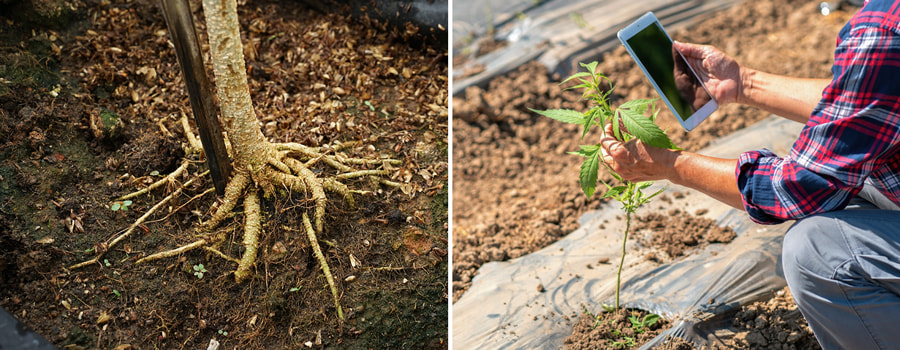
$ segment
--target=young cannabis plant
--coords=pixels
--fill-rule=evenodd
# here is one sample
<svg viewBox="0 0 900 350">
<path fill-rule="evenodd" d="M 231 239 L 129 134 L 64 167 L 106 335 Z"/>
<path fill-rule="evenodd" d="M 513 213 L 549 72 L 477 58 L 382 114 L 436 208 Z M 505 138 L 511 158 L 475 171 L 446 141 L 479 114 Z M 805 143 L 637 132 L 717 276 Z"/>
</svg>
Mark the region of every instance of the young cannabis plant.
<svg viewBox="0 0 900 350">
<path fill-rule="evenodd" d="M 587 71 L 580 71 L 564 80 L 561 85 L 573 80 L 581 83 L 565 89 L 583 89 L 583 98 L 591 101 L 589 110 L 585 112 L 566 109 L 531 110 L 539 114 L 562 122 L 582 125 L 582 141 L 593 126 L 599 126 L 601 137 L 605 136 L 604 126 L 611 122 L 613 126 L 613 137 L 624 142 L 637 138 L 646 145 L 669 149 L 678 149 L 664 132 L 656 125 L 655 120 L 659 111 L 654 100 L 642 99 L 628 101 L 613 109 L 608 98 L 614 89 L 610 79 L 597 70 L 597 61 L 587 64 L 579 63 Z M 588 198 L 594 194 L 598 180 L 598 173 L 601 165 L 622 185 L 612 185 L 600 179 L 607 189 L 603 197 L 614 199 L 622 204 L 626 220 L 622 245 L 622 254 L 617 274 L 615 304 L 614 308 L 618 310 L 622 267 L 624 263 L 626 244 L 630 228 L 631 215 L 639 208 L 661 192 L 661 190 L 649 195 L 643 193 L 653 182 L 642 182 L 636 183 L 626 180 L 604 163 L 601 156 L 601 144 L 580 145 L 580 150 L 568 153 L 585 157 L 580 169 L 579 179 L 583 191 Z M 611 86 L 605 90 L 603 86 Z"/>
</svg>

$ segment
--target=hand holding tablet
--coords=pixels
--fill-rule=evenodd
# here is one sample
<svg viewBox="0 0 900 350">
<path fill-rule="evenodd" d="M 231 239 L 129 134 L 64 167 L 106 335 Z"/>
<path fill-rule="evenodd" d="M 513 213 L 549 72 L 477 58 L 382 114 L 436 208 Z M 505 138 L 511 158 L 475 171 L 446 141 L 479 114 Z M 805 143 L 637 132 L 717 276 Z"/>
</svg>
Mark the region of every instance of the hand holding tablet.
<svg viewBox="0 0 900 350">
<path fill-rule="evenodd" d="M 693 69 L 678 50 L 673 45 L 672 39 L 668 35 L 652 12 L 648 12 L 633 23 L 618 32 L 618 37 L 649 79 L 666 104 L 686 130 L 690 131 L 717 109 L 718 105 Z"/>
</svg>

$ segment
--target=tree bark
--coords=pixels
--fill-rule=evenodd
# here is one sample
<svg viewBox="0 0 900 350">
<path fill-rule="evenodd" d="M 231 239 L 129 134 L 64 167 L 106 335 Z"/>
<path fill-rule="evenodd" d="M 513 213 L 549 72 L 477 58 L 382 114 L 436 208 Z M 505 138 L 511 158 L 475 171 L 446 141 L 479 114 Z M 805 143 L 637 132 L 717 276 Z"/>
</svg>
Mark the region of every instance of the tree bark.
<svg viewBox="0 0 900 350">
<path fill-rule="evenodd" d="M 203 0 L 203 5 L 209 38 L 212 62 L 223 124 L 232 147 L 232 153 L 237 166 L 242 166 L 253 172 L 261 171 L 276 152 L 274 146 L 266 140 L 259 127 L 257 118 L 254 111 L 248 85 L 235 0 Z"/>
</svg>

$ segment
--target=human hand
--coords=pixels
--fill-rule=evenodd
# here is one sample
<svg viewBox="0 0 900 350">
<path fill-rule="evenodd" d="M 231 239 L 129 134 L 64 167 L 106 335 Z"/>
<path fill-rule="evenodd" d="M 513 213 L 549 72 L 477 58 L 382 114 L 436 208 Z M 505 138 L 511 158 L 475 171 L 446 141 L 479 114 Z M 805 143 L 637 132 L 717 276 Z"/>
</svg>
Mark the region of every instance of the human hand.
<svg viewBox="0 0 900 350">
<path fill-rule="evenodd" d="M 719 105 L 737 102 L 741 99 L 743 78 L 742 80 L 743 69 L 734 59 L 712 46 L 675 42 L 672 46 L 681 53 L 693 68 Z"/>
<path fill-rule="evenodd" d="M 697 111 L 712 99 L 699 80 L 690 72 L 691 70 L 688 64 L 678 50 L 673 45 L 672 50 L 674 65 L 673 75 L 676 87 L 679 93 L 691 106 L 691 112 Z"/>
<path fill-rule="evenodd" d="M 633 182 L 669 179 L 678 151 L 674 151 L 655 147 L 645 144 L 638 139 L 634 139 L 627 142 L 623 142 L 614 138 L 613 127 L 611 123 L 605 126 L 605 136 L 601 140 L 602 153 L 601 160 L 617 173 L 625 179 Z"/>
</svg>

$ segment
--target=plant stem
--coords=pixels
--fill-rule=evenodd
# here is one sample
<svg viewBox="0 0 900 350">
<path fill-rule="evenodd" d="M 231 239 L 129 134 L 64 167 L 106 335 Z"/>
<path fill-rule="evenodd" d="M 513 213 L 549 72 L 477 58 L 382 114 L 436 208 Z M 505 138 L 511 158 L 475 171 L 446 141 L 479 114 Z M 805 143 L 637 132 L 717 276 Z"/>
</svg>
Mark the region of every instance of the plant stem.
<svg viewBox="0 0 900 350">
<path fill-rule="evenodd" d="M 631 214 L 637 209 L 633 207 L 633 195 L 635 188 L 635 183 L 628 181 L 627 183 L 628 189 L 626 190 L 627 196 L 627 203 L 625 203 L 625 213 L 626 221 L 622 243 L 622 252 L 617 273 L 615 303 L 615 310 L 618 310 L 620 306 L 620 295 L 621 275 L 624 263 L 626 252 L 626 248 L 630 227 Z"/>
</svg>

